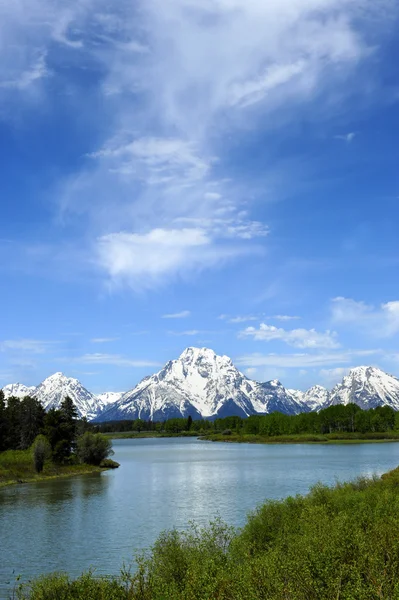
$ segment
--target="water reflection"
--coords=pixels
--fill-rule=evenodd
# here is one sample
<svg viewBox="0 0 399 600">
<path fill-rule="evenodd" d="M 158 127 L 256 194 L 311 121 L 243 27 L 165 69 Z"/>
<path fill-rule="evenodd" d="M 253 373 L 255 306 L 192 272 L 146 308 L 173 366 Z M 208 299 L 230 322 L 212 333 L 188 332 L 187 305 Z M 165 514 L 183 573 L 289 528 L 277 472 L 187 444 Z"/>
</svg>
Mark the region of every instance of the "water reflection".
<svg viewBox="0 0 399 600">
<path fill-rule="evenodd" d="M 279 498 L 298 493 L 306 493 L 310 486 L 318 481 L 333 483 L 337 479 L 346 480 L 362 474 L 383 473 L 399 464 L 399 444 L 376 444 L 349 446 L 272 445 L 266 446 L 206 443 L 191 439 L 140 439 L 115 441 L 116 460 L 123 465 L 118 469 L 98 475 L 84 476 L 0 489 L 0 598 L 6 597 L 7 584 L 14 570 L 26 579 L 46 571 L 64 570 L 76 575 L 94 565 L 99 573 L 117 573 L 123 561 L 130 562 L 136 550 L 152 545 L 161 530 L 172 527 L 185 528 L 190 520 L 204 525 L 217 515 L 233 525 L 242 526 L 247 513 L 267 498 Z"/>
</svg>

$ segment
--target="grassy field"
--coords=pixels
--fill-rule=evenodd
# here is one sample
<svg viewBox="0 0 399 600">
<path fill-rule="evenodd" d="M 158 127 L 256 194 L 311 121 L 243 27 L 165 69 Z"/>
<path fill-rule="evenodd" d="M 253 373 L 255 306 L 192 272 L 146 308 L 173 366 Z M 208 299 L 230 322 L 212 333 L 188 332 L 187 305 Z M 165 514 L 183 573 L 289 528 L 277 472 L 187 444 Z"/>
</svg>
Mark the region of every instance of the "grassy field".
<svg viewBox="0 0 399 600">
<path fill-rule="evenodd" d="M 386 442 L 399 441 L 399 432 L 391 431 L 393 432 L 371 433 L 364 434 L 358 433 L 344 433 L 322 434 L 307 434 L 268 436 L 234 433 L 227 435 L 220 433 L 211 434 L 203 436 L 203 439 L 217 442 L 271 444 L 298 443 L 347 444 L 372 443 L 381 443 Z"/>
<path fill-rule="evenodd" d="M 244 527 L 238 531 L 217 520 L 203 529 L 191 524 L 185 531 L 171 530 L 162 534 L 148 553 L 140 557 L 131 572 L 124 568 L 119 577 L 98 577 L 95 572 L 86 573 L 73 581 L 65 573 L 47 576 L 17 588 L 15 597 L 24 600 L 317 600 L 399 600 L 399 468 L 379 478 L 360 478 L 350 483 L 340 483 L 332 487 L 317 484 L 307 496 L 290 497 L 280 501 L 268 501 L 250 514 Z"/>
<path fill-rule="evenodd" d="M 13 484 L 40 481 L 54 478 L 93 473 L 98 473 L 105 469 L 100 467 L 84 464 L 80 464 L 64 466 L 56 465 L 50 461 L 46 462 L 43 472 L 39 474 L 35 472 L 32 457 L 30 450 L 21 451 L 15 450 L 11 450 L 0 453 L 0 487 Z"/>
</svg>

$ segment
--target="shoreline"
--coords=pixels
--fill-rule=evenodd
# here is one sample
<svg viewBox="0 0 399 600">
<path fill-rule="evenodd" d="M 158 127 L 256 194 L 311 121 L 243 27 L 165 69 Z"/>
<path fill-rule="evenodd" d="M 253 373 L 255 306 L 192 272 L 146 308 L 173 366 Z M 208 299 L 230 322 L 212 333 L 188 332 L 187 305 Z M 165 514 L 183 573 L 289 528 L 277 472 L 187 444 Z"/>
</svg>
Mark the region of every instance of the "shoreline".
<svg viewBox="0 0 399 600">
<path fill-rule="evenodd" d="M 81 475 L 86 475 L 100 473 L 104 471 L 110 470 L 110 467 L 105 467 L 86 465 L 73 465 L 75 466 L 62 467 L 58 467 L 59 472 L 44 474 L 35 474 L 18 477 L 12 477 L 8 479 L 0 480 L 0 489 L 14 485 L 34 483 L 39 483 L 45 481 L 70 477 Z"/>
<path fill-rule="evenodd" d="M 195 437 L 199 440 L 217 442 L 259 444 L 325 444 L 323 445 L 342 444 L 378 443 L 399 442 L 399 432 L 391 433 L 385 432 L 370 434 L 353 433 L 331 434 L 307 434 L 268 436 L 264 436 L 253 434 L 240 434 L 234 433 L 227 435 L 220 433 L 209 434 L 196 432 L 168 433 L 149 432 L 107 432 L 105 435 L 114 439 L 179 438 Z"/>
<path fill-rule="evenodd" d="M 314 434 L 292 435 L 270 436 L 230 434 L 232 435 L 214 434 L 201 436 L 201 439 L 212 442 L 235 443 L 262 444 L 311 444 L 334 445 L 341 444 L 346 445 L 351 444 L 380 443 L 399 442 L 399 431 L 398 435 L 394 435 L 381 433 L 372 435 L 368 434 L 363 435 L 361 434 L 322 434 L 318 435 Z"/>
</svg>

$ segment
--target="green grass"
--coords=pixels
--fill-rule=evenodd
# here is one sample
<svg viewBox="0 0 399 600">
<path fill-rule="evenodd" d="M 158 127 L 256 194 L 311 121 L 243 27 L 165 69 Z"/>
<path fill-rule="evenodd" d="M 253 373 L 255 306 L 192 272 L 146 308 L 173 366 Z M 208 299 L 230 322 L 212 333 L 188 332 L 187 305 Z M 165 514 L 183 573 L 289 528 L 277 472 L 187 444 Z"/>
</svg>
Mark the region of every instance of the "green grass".
<svg viewBox="0 0 399 600">
<path fill-rule="evenodd" d="M 220 433 L 209 434 L 202 437 L 208 441 L 223 442 L 254 443 L 266 444 L 305 443 L 342 444 L 375 443 L 399 441 L 399 432 L 393 431 L 392 432 L 360 433 L 345 433 L 319 434 L 301 434 L 291 435 L 265 436 L 250 434 L 243 434 L 234 432 L 230 435 L 224 435 Z"/>
<path fill-rule="evenodd" d="M 202 530 L 193 525 L 183 532 L 175 530 L 163 533 L 148 553 L 138 558 L 137 567 L 131 574 L 125 572 L 119 577 L 97 578 L 94 573 L 87 573 L 75 580 L 61 574 L 44 577 L 18 589 L 17 596 L 20 600 L 277 600 L 399 600 L 399 468 L 379 478 L 360 478 L 351 483 L 344 483 L 329 487 L 320 484 L 313 487 L 307 496 L 290 497 L 282 501 L 268 501 L 250 514 L 242 530 L 235 530 L 218 520 Z"/>
<path fill-rule="evenodd" d="M 30 450 L 11 450 L 0 453 L 0 487 L 17 483 L 32 482 L 61 477 L 101 472 L 102 468 L 86 464 L 62 465 L 56 465 L 50 461 L 46 462 L 42 473 L 38 474 L 34 469 L 32 455 Z"/>
</svg>

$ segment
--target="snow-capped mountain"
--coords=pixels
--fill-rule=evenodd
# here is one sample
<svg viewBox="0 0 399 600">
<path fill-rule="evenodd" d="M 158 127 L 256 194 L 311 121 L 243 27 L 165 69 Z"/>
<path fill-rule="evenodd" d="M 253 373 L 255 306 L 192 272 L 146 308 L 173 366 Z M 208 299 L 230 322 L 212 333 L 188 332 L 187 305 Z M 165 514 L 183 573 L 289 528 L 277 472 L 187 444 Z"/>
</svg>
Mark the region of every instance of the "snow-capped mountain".
<svg viewBox="0 0 399 600">
<path fill-rule="evenodd" d="M 133 389 L 125 393 L 109 392 L 97 396 L 88 391 L 77 379 L 67 377 L 61 373 L 55 373 L 36 387 L 29 387 L 18 383 L 6 385 L 3 389 L 6 399 L 13 395 L 21 398 L 28 395 L 38 398 L 46 409 L 59 407 L 66 395 L 70 396 L 77 408 L 79 416 L 102 421 L 139 418 L 144 419 L 162 420 L 175 417 L 212 418 L 234 415 L 245 417 L 254 414 L 264 414 L 277 411 L 287 414 L 297 414 L 301 412 L 318 411 L 331 405 L 354 402 L 364 409 L 387 405 L 399 411 L 399 379 L 373 367 L 356 367 L 330 392 L 318 384 L 304 392 L 286 388 L 277 380 L 261 383 L 249 379 L 236 369 L 229 357 L 216 355 L 211 349 L 187 348 L 178 359 L 169 361 L 161 371 L 144 379 Z"/>
<path fill-rule="evenodd" d="M 34 392 L 35 388 L 34 386 L 29 387 L 19 383 L 9 384 L 2 388 L 4 393 L 5 399 L 7 399 L 11 396 L 22 398 L 26 396 L 30 395 Z"/>
<path fill-rule="evenodd" d="M 329 405 L 330 393 L 325 387 L 318 385 L 314 385 L 305 392 L 302 395 L 301 401 L 311 412 L 320 410 L 327 407 Z"/>
<path fill-rule="evenodd" d="M 121 399 L 104 411 L 100 416 L 100 420 L 132 419 L 137 418 L 159 420 L 176 417 L 208 418 L 233 414 L 243 416 L 259 413 L 266 413 L 278 410 L 287 414 L 297 414 L 302 408 L 277 380 L 263 384 L 250 380 L 237 370 L 229 357 L 216 355 L 212 350 L 205 348 L 200 349 L 190 347 L 185 350 L 177 360 L 169 361 L 161 371 L 144 379 L 132 390 L 125 393 Z"/>
<path fill-rule="evenodd" d="M 73 401 L 80 417 L 86 417 L 92 420 L 101 410 L 103 405 L 98 401 L 97 397 L 86 389 L 77 379 L 66 377 L 63 373 L 59 372 L 50 376 L 37 386 L 31 395 L 41 401 L 45 409 L 58 408 L 66 396 L 69 396 Z"/>
<path fill-rule="evenodd" d="M 355 403 L 359 405 L 362 409 L 368 409 L 386 405 L 396 410 L 399 410 L 399 379 L 377 368 L 373 367 L 362 366 L 351 369 L 348 375 L 343 378 L 343 381 L 334 387 L 330 395 L 328 405 Z"/>
</svg>

